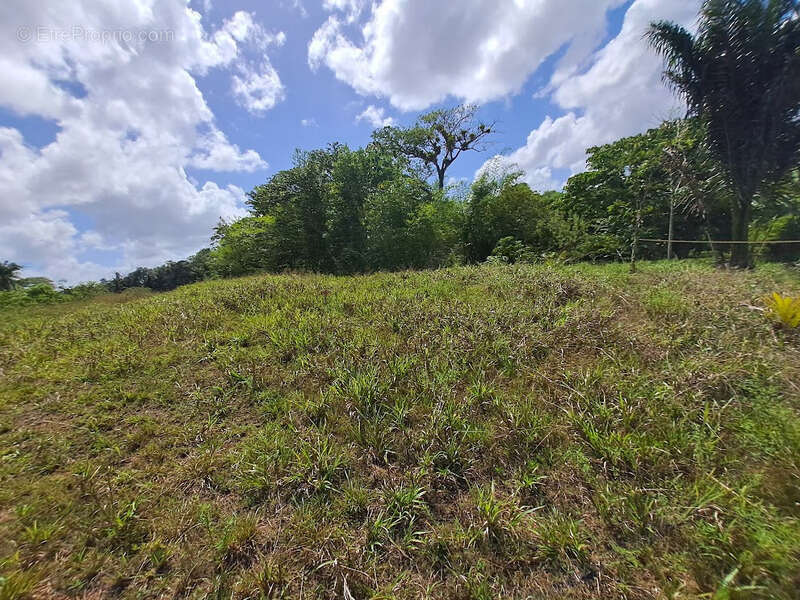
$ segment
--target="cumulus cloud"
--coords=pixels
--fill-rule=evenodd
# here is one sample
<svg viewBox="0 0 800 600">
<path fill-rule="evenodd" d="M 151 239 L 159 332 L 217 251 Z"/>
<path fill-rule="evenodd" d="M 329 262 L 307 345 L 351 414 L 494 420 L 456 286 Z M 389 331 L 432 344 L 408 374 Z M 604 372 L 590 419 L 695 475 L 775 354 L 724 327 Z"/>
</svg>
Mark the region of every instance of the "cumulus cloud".
<svg viewBox="0 0 800 600">
<path fill-rule="evenodd" d="M 323 0 L 323 7 L 329 11 L 337 11 L 346 13 L 348 22 L 355 22 L 361 14 L 367 4 L 366 0 Z"/>
<path fill-rule="evenodd" d="M 221 28 L 214 33 L 212 39 L 202 45 L 199 54 L 199 68 L 202 73 L 209 67 L 227 66 L 238 58 L 237 73 L 232 78 L 232 92 L 237 102 L 253 114 L 260 116 L 285 98 L 285 90 L 279 76 L 265 52 L 271 46 L 282 46 L 286 40 L 285 32 L 270 33 L 253 20 L 253 15 L 244 11 L 237 11 L 232 17 L 224 22 Z M 245 47 L 251 47 L 258 51 L 259 56 L 257 61 L 247 61 L 242 59 L 241 54 Z"/>
<path fill-rule="evenodd" d="M 481 103 L 505 97 L 516 92 L 547 57 L 566 45 L 568 49 L 559 66 L 562 72 L 571 72 L 594 48 L 605 32 L 607 10 L 622 4 L 624 0 L 556 0 L 501 2 L 482 0 L 463 0 L 459 2 L 431 2 L 427 0 L 383 0 L 372 5 L 370 17 L 360 30 L 360 40 L 348 35 L 347 23 L 356 19 L 365 3 L 348 0 L 326 0 L 325 7 L 334 12 L 313 35 L 308 48 L 308 60 L 312 70 L 325 66 L 360 94 L 386 97 L 396 107 L 405 110 L 423 109 L 450 96 L 466 101 Z"/>
<path fill-rule="evenodd" d="M 377 107 L 373 105 L 370 105 L 356 117 L 356 122 L 366 121 L 375 128 L 379 128 L 387 126 L 394 125 L 395 121 L 393 117 L 385 116 L 385 111 L 383 107 Z"/>
<path fill-rule="evenodd" d="M 255 150 L 241 151 L 238 146 L 229 142 L 221 131 L 212 127 L 208 132 L 197 140 L 195 146 L 195 151 L 189 158 L 188 165 L 198 168 L 222 171 L 240 171 L 251 172 L 261 169 L 265 169 L 268 165 Z"/>
<path fill-rule="evenodd" d="M 585 169 L 585 148 L 653 127 L 664 118 L 680 113 L 677 103 L 660 81 L 661 60 L 648 48 L 643 36 L 651 19 L 670 19 L 691 27 L 696 17 L 700 0 L 635 0 L 626 12 L 621 32 L 602 48 L 596 49 L 606 35 L 609 10 L 623 6 L 624 0 L 550 0 L 505 2 L 466 0 L 457 3 L 420 0 L 380 0 L 371 5 L 355 0 L 325 0 L 324 6 L 331 13 L 314 34 L 308 46 L 308 62 L 312 69 L 326 68 L 361 95 L 384 98 L 401 110 L 421 110 L 448 98 L 469 102 L 484 103 L 516 94 L 548 57 L 560 53 L 548 83 L 536 96 L 549 98 L 558 109 L 532 130 L 525 145 L 507 157 L 525 170 L 528 182 L 539 187 L 559 187 L 563 181 L 563 173 Z"/>
<path fill-rule="evenodd" d="M 213 69 L 233 69 L 233 91 L 248 109 L 264 111 L 281 97 L 275 93 L 277 77 L 263 53 L 265 48 L 282 44 L 286 36 L 266 32 L 247 12 L 237 12 L 212 32 L 204 28 L 201 15 L 179 0 L 139 0 L 128 2 L 78 0 L 53 6 L 20 0 L 8 0 L 0 8 L 0 68 L 6 83 L 0 87 L 0 106 L 22 115 L 35 115 L 54 122 L 59 127 L 55 140 L 42 148 L 31 147 L 16 128 L 0 128 L 0 257 L 34 267 L 28 271 L 75 281 L 107 275 L 114 268 L 122 270 L 186 256 L 207 242 L 210 229 L 220 217 L 232 218 L 242 214 L 243 190 L 233 185 L 194 182 L 185 171 L 190 167 L 216 171 L 253 171 L 267 167 L 257 152 L 233 145 L 219 127 L 194 78 Z M 87 250 L 115 250 L 121 257 L 117 265 L 105 268 L 85 258 Z M 74 223 L 76 214 L 91 224 L 91 231 L 80 232 Z M 128 37 L 97 38 L 99 32 L 131 31 Z M 20 31 L 46 32 L 47 38 L 21 39 Z M 256 51 L 260 69 L 252 69 L 248 59 Z M 170 34 L 147 38 L 150 31 Z"/>
<path fill-rule="evenodd" d="M 240 75 L 235 75 L 233 79 L 233 92 L 239 103 L 253 114 L 260 115 L 272 108 L 285 98 L 285 91 L 277 72 L 268 61 L 264 61 L 259 70 L 254 70 L 249 67 L 242 67 Z"/>
<path fill-rule="evenodd" d="M 289 2 L 290 8 L 298 12 L 299 15 L 303 18 L 308 17 L 308 13 L 302 1 L 303 0 L 290 0 Z"/>
<path fill-rule="evenodd" d="M 649 47 L 643 35 L 651 21 L 659 19 L 671 20 L 692 28 L 700 3 L 694 0 L 636 0 L 626 12 L 620 33 L 592 56 L 589 66 L 585 70 L 567 75 L 557 70 L 548 89 L 554 103 L 567 113 L 556 118 L 549 116 L 529 134 L 526 144 L 509 155 L 506 160 L 526 170 L 528 182 L 537 187 L 559 187 L 564 180 L 552 177 L 553 169 L 565 169 L 572 174 L 585 169 L 585 151 L 588 147 L 604 144 L 658 125 L 663 119 L 681 116 L 684 109 L 665 87 L 661 79 L 662 61 Z"/>
</svg>

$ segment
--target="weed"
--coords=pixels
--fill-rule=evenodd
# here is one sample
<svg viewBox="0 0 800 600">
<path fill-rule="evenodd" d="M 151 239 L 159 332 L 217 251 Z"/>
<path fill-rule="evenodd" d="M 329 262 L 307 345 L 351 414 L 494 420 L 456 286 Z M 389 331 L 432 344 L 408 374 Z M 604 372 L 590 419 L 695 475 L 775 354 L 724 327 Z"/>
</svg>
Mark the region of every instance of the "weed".
<svg viewBox="0 0 800 600">
<path fill-rule="evenodd" d="M 169 562 L 173 555 L 173 551 L 170 547 L 159 540 L 153 540 L 144 546 L 144 550 L 151 568 L 158 573 L 165 571 Z"/>
<path fill-rule="evenodd" d="M 348 481 L 348 483 L 341 488 L 341 497 L 340 504 L 344 513 L 351 519 L 357 522 L 362 520 L 367 516 L 367 512 L 371 499 L 371 494 L 370 489 L 360 484 L 353 481 Z"/>
<path fill-rule="evenodd" d="M 288 584 L 287 572 L 283 563 L 269 557 L 253 568 L 245 577 L 241 587 L 244 596 L 268 600 L 285 597 Z"/>
<path fill-rule="evenodd" d="M 227 564 L 231 564 L 240 562 L 249 563 L 252 558 L 252 554 L 258 529 L 259 518 L 257 514 L 233 515 L 219 527 L 212 529 L 214 548 L 219 559 Z"/>
<path fill-rule="evenodd" d="M 31 597 L 31 592 L 36 584 L 38 579 L 36 575 L 33 571 L 20 571 L 18 570 L 4 576 L 0 576 L 0 600 L 24 600 Z"/>
<path fill-rule="evenodd" d="M 574 563 L 582 565 L 587 562 L 589 548 L 587 535 L 580 521 L 558 511 L 554 511 L 537 522 L 538 557 L 550 565 L 566 569 Z"/>
<path fill-rule="evenodd" d="M 483 409 L 493 406 L 496 401 L 496 392 L 485 380 L 482 373 L 471 383 L 468 389 L 468 398 L 471 403 Z"/>
<path fill-rule="evenodd" d="M 377 513 L 368 526 L 366 545 L 367 549 L 373 552 L 388 549 L 390 545 L 396 548 L 402 553 L 407 553 L 413 551 L 423 543 L 426 532 L 421 527 L 421 520 L 427 513 L 427 506 L 424 500 L 425 492 L 423 488 L 411 485 L 390 490 L 385 493 L 385 508 Z"/>
<path fill-rule="evenodd" d="M 35 547 L 47 543 L 53 536 L 59 532 L 62 528 L 57 522 L 46 524 L 42 524 L 35 519 L 31 525 L 25 527 L 23 536 L 26 542 Z"/>
<path fill-rule="evenodd" d="M 391 519 L 396 520 L 403 525 L 407 525 L 413 520 L 427 514 L 427 505 L 425 501 L 426 490 L 420 486 L 414 485 L 408 486 L 401 486 L 386 493 L 386 510 L 387 514 Z"/>
<path fill-rule="evenodd" d="M 644 303 L 645 309 L 648 315 L 653 318 L 679 318 L 684 317 L 688 314 L 689 309 L 683 297 L 675 290 L 664 287 L 658 287 L 648 291 L 644 299 Z"/>
<path fill-rule="evenodd" d="M 794 297 L 784 296 L 776 292 L 764 299 L 767 309 L 767 316 L 778 324 L 790 329 L 800 327 L 800 296 Z"/>
<path fill-rule="evenodd" d="M 493 480 L 489 487 L 477 488 L 475 502 L 480 523 L 479 527 L 484 540 L 489 543 L 501 544 L 517 537 L 517 530 L 524 518 L 528 516 L 528 511 L 519 508 L 514 499 L 502 497 L 496 492 Z"/>
<path fill-rule="evenodd" d="M 530 503 L 540 496 L 547 480 L 547 476 L 540 473 L 540 465 L 533 461 L 529 461 L 520 469 L 516 484 L 516 493 L 526 502 Z"/>
<path fill-rule="evenodd" d="M 304 441 L 294 450 L 292 469 L 283 477 L 282 482 L 296 489 L 298 494 L 309 495 L 335 491 L 340 481 L 347 475 L 348 459 L 346 455 L 330 437 L 322 437 L 312 441 Z"/>
</svg>

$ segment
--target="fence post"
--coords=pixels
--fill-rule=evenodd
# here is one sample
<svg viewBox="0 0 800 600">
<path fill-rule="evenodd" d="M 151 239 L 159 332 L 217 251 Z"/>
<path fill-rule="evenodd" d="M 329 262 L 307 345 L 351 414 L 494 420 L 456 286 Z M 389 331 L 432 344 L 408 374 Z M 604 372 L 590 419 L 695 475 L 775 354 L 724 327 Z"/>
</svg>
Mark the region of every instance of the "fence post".
<svg viewBox="0 0 800 600">
<path fill-rule="evenodd" d="M 672 244 L 674 233 L 674 196 L 670 196 L 670 204 L 669 223 L 668 232 L 667 255 L 668 260 L 672 258 Z"/>
<path fill-rule="evenodd" d="M 633 238 L 631 248 L 631 264 L 630 273 L 636 273 L 636 259 L 639 240 L 639 232 L 641 220 L 641 209 L 640 204 L 637 207 L 634 227 Z"/>
</svg>

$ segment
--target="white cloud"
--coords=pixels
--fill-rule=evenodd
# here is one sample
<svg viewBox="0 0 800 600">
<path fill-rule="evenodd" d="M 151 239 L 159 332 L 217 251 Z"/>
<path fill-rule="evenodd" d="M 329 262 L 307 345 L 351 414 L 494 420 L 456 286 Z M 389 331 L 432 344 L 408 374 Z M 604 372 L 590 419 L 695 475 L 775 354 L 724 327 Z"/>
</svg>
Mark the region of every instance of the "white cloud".
<svg viewBox="0 0 800 600">
<path fill-rule="evenodd" d="M 636 0 L 626 12 L 621 32 L 593 56 L 587 70 L 567 74 L 556 70 L 548 90 L 555 104 L 569 112 L 557 118 L 548 117 L 529 134 L 525 145 L 509 155 L 506 159 L 526 170 L 528 180 L 532 185 L 558 187 L 564 182 L 552 178 L 552 169 L 566 169 L 573 174 L 585 169 L 585 151 L 588 147 L 604 144 L 658 125 L 664 118 L 673 118 L 682 114 L 680 104 L 665 87 L 661 80 L 662 62 L 642 37 L 652 20 L 667 19 L 691 27 L 695 22 L 700 0 Z"/>
<path fill-rule="evenodd" d="M 256 151 L 252 150 L 241 152 L 238 146 L 230 143 L 219 129 L 212 128 L 208 133 L 197 140 L 195 153 L 190 157 L 188 164 L 193 167 L 221 171 L 241 171 L 250 172 L 267 168 L 267 164 Z"/>
<path fill-rule="evenodd" d="M 6 83 L 0 87 L 0 105 L 20 114 L 37 115 L 55 122 L 59 129 L 54 141 L 40 149 L 29 147 L 17 129 L 0 127 L 0 257 L 33 267 L 28 274 L 40 273 L 72 282 L 188 255 L 206 243 L 211 229 L 220 216 L 231 218 L 242 214 L 243 190 L 235 186 L 192 182 L 185 170 L 190 167 L 219 171 L 252 171 L 267 167 L 257 152 L 232 144 L 220 129 L 193 77 L 214 68 L 236 68 L 246 101 L 252 101 L 255 110 L 263 110 L 278 97 L 267 93 L 265 85 L 278 77 L 268 70 L 248 70 L 248 53 L 255 49 L 268 66 L 262 49 L 282 44 L 286 36 L 266 33 L 247 13 L 237 12 L 216 31 L 206 32 L 200 14 L 188 8 L 183 0 L 138 0 L 130 2 L 76 0 L 55 5 L 8 0 L 0 5 L 0 68 Z M 168 31 L 172 36 L 158 41 L 113 39 L 100 40 L 73 34 L 75 26 L 86 32 L 121 31 L 139 32 Z M 85 258 L 86 250 L 120 251 L 119 264 L 105 268 Z M 24 43 L 17 36 L 23 26 L 57 33 L 56 37 Z M 76 210 L 91 224 L 91 231 L 80 233 L 73 221 Z M 80 87 L 86 92 L 73 96 L 66 90 Z"/>
<path fill-rule="evenodd" d="M 297 11 L 302 18 L 306 18 L 308 15 L 308 13 L 302 1 L 303 0 L 290 0 L 290 4 L 292 9 Z"/>
<path fill-rule="evenodd" d="M 317 123 L 315 119 L 313 118 L 305 118 L 300 121 L 302 126 L 305 127 L 316 127 Z"/>
<path fill-rule="evenodd" d="M 239 103 L 251 113 L 257 115 L 263 114 L 285 98 L 285 91 L 277 72 L 268 61 L 264 61 L 259 70 L 254 70 L 249 67 L 241 67 L 241 74 L 233 76 L 233 93 Z"/>
<path fill-rule="evenodd" d="M 353 2 L 346 0 L 326 0 L 325 7 L 336 11 L 315 33 L 308 47 L 308 60 L 312 70 L 326 65 L 337 78 L 349 84 L 358 94 L 387 97 L 394 106 L 404 110 L 422 109 L 450 96 L 467 101 L 480 103 L 505 97 L 518 91 L 543 60 L 566 45 L 570 46 L 559 66 L 564 73 L 573 71 L 594 48 L 605 32 L 607 10 L 622 4 L 624 0 L 552 0 L 501 2 L 494 0 L 462 0 L 458 2 L 432 2 L 428 0 L 383 0 L 373 5 L 369 19 L 361 30 L 362 40 L 354 42 L 345 32 L 346 21 L 354 20 Z"/>
<path fill-rule="evenodd" d="M 356 122 L 366 121 L 375 128 L 379 128 L 387 126 L 394 125 L 395 121 L 393 117 L 385 116 L 385 111 L 383 107 L 377 107 L 373 105 L 370 105 L 356 117 Z"/>
<path fill-rule="evenodd" d="M 232 91 L 237 102 L 252 114 L 261 115 L 273 107 L 285 98 L 285 90 L 279 76 L 265 52 L 271 46 L 281 46 L 285 44 L 286 38 L 285 32 L 269 33 L 259 24 L 254 21 L 252 15 L 244 11 L 237 11 L 231 18 L 225 21 L 220 29 L 215 32 L 211 40 L 202 45 L 199 53 L 199 69 L 202 74 L 209 67 L 225 66 L 240 58 L 236 74 L 232 78 Z M 250 46 L 259 52 L 259 60 L 254 64 L 241 59 L 242 49 Z"/>
<path fill-rule="evenodd" d="M 353 22 L 357 20 L 366 6 L 367 2 L 366 0 L 323 0 L 323 8 L 329 11 L 337 11 L 346 13 L 348 22 Z"/>
</svg>

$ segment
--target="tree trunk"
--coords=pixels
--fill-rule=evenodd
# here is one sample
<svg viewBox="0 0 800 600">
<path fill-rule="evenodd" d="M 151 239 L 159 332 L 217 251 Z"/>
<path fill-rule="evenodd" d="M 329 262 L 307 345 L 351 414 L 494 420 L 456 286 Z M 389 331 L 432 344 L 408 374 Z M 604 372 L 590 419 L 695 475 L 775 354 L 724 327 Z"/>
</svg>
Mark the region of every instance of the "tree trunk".
<svg viewBox="0 0 800 600">
<path fill-rule="evenodd" d="M 731 241 L 749 241 L 749 228 L 751 217 L 751 195 L 741 194 L 737 202 L 734 202 L 732 208 L 732 222 Z M 751 252 L 748 244 L 740 243 L 731 245 L 730 267 L 745 269 L 752 267 Z"/>
<path fill-rule="evenodd" d="M 445 170 L 443 169 L 439 169 L 438 172 L 438 187 L 439 191 L 444 189 L 445 177 Z"/>
</svg>

